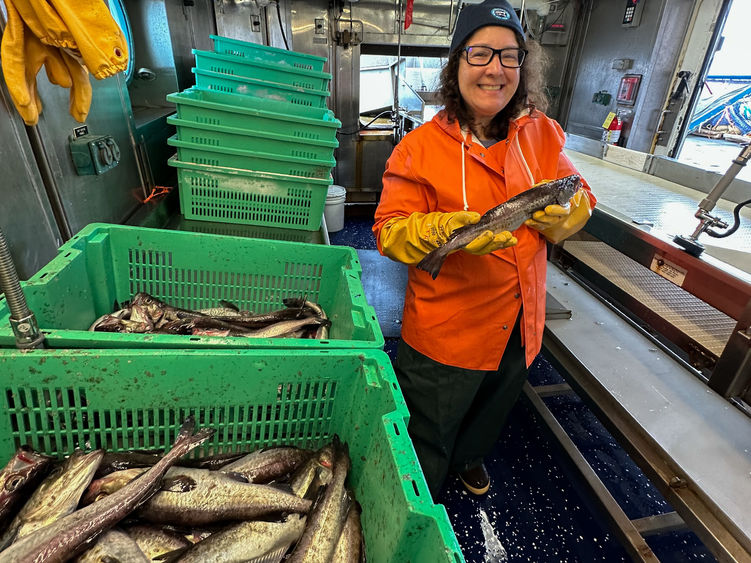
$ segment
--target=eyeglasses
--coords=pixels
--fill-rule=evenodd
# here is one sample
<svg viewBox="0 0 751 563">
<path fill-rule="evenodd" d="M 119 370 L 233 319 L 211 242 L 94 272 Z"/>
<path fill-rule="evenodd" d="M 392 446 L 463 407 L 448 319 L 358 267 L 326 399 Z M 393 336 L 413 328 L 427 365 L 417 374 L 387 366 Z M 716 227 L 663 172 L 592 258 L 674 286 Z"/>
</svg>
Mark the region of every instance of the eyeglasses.
<svg viewBox="0 0 751 563">
<path fill-rule="evenodd" d="M 497 53 L 500 63 L 503 67 L 510 68 L 517 68 L 521 67 L 528 52 L 526 49 L 518 48 L 512 48 L 494 49 L 483 46 L 469 46 L 464 49 L 466 58 L 468 64 L 474 66 L 487 66 Z"/>
</svg>

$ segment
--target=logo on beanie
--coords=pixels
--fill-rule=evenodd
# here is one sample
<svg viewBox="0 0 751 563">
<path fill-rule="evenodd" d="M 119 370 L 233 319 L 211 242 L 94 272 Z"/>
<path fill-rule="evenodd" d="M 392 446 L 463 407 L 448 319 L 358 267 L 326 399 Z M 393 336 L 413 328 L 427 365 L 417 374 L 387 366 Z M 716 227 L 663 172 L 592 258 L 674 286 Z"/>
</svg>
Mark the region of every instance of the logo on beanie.
<svg viewBox="0 0 751 563">
<path fill-rule="evenodd" d="M 491 10 L 491 15 L 499 19 L 505 20 L 509 20 L 510 19 L 510 15 L 507 10 L 506 10 L 502 8 L 493 8 L 495 9 Z"/>
</svg>

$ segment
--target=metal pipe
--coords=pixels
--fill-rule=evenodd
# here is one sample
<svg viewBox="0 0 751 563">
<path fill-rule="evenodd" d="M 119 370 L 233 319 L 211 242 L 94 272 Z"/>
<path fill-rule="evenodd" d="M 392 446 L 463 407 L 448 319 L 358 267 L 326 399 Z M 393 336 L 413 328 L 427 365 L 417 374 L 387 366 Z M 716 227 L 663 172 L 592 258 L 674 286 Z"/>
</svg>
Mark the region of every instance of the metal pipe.
<svg viewBox="0 0 751 563">
<path fill-rule="evenodd" d="M 10 310 L 10 324 L 16 338 L 16 346 L 21 349 L 40 348 L 44 347 L 44 337 L 39 330 L 35 316 L 29 309 L 22 291 L 17 273 L 2 229 L 0 229 L 0 289 L 4 294 Z"/>
</svg>

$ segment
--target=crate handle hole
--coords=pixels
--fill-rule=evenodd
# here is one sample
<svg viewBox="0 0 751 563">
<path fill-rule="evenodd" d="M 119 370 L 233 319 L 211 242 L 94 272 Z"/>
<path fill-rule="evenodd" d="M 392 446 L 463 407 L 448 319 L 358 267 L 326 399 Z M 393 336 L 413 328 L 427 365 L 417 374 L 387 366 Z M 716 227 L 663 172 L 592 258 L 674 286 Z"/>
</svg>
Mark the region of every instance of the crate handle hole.
<svg viewBox="0 0 751 563">
<path fill-rule="evenodd" d="M 394 427 L 395 433 L 398 437 L 400 434 L 400 432 L 398 427 L 396 423 L 394 423 L 393 425 Z"/>
<path fill-rule="evenodd" d="M 411 482 L 416 496 L 419 497 L 420 495 L 417 484 L 413 479 Z"/>
</svg>

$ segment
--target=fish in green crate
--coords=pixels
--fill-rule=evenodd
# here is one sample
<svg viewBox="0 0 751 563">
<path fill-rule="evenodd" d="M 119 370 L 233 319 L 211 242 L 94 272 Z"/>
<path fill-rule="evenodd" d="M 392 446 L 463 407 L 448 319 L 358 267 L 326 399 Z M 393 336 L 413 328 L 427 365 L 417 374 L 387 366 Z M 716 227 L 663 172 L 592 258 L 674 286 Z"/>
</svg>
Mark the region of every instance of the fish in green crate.
<svg viewBox="0 0 751 563">
<path fill-rule="evenodd" d="M 312 509 L 301 539 L 288 559 L 288 563 L 330 563 L 346 520 L 347 515 L 352 499 L 351 494 L 345 484 L 351 465 L 347 445 L 339 442 L 338 437 L 334 437 L 334 461 L 332 478 L 330 483 L 321 489 L 315 504 Z"/>
<path fill-rule="evenodd" d="M 136 541 L 123 531 L 116 529 L 110 529 L 95 540 L 94 545 L 79 556 L 75 558 L 75 563 L 150 563 L 151 561 L 141 549 Z"/>
<path fill-rule="evenodd" d="M 22 501 L 28 488 L 32 487 L 41 478 L 53 459 L 39 453 L 26 446 L 18 447 L 18 449 L 0 473 L 0 523 L 7 519 L 18 503 Z"/>
<path fill-rule="evenodd" d="M 129 535 L 136 543 L 148 559 L 152 560 L 156 559 L 160 556 L 172 552 L 181 552 L 194 544 L 186 538 L 184 534 L 165 526 L 150 524 L 134 524 L 123 528 L 123 531 Z"/>
<path fill-rule="evenodd" d="M 247 561 L 258 563 L 279 563 L 292 545 L 298 541 L 304 530 L 306 521 L 306 515 L 292 514 L 277 522 L 256 520 L 231 524 L 224 529 L 213 533 L 207 538 L 195 544 L 180 555 L 178 559 L 181 563 L 200 563 L 208 561 L 216 562 Z"/>
<path fill-rule="evenodd" d="M 332 563 L 356 563 L 365 561 L 364 539 L 362 533 L 360 516 L 363 508 L 355 501 L 350 504 L 345 523 L 332 556 Z"/>
<path fill-rule="evenodd" d="M 144 292 L 139 292 L 122 308 L 102 316 L 92 323 L 88 330 L 98 332 L 137 333 L 257 338 L 311 338 L 324 339 L 328 337 L 328 329 L 331 323 L 320 305 L 304 299 L 292 298 L 283 300 L 285 307 L 265 313 L 253 314 L 221 300 L 224 307 L 195 310 L 184 309 L 170 305 Z"/>
<path fill-rule="evenodd" d="M 314 451 L 295 447 L 283 446 L 275 447 L 258 449 L 227 465 L 219 470 L 224 473 L 233 473 L 240 474 L 252 483 L 267 483 L 291 473 L 298 467 L 303 464 L 313 456 Z"/>
<path fill-rule="evenodd" d="M 87 453 L 77 449 L 63 463 L 58 465 L 36 489 L 15 517 L 0 539 L 0 550 L 23 537 L 75 511 L 83 493 L 90 484 L 104 455 L 103 450 L 95 450 Z"/>
<path fill-rule="evenodd" d="M 26 536 L 0 552 L 0 563 L 11 563 L 29 561 L 63 561 L 72 556 L 84 545 L 119 522 L 145 501 L 159 489 L 162 478 L 171 465 L 178 459 L 208 439 L 214 433 L 213 429 L 204 428 L 194 434 L 195 424 L 193 419 L 189 418 L 182 426 L 170 451 L 152 467 L 118 491 L 97 502 L 76 511 Z"/>
</svg>

